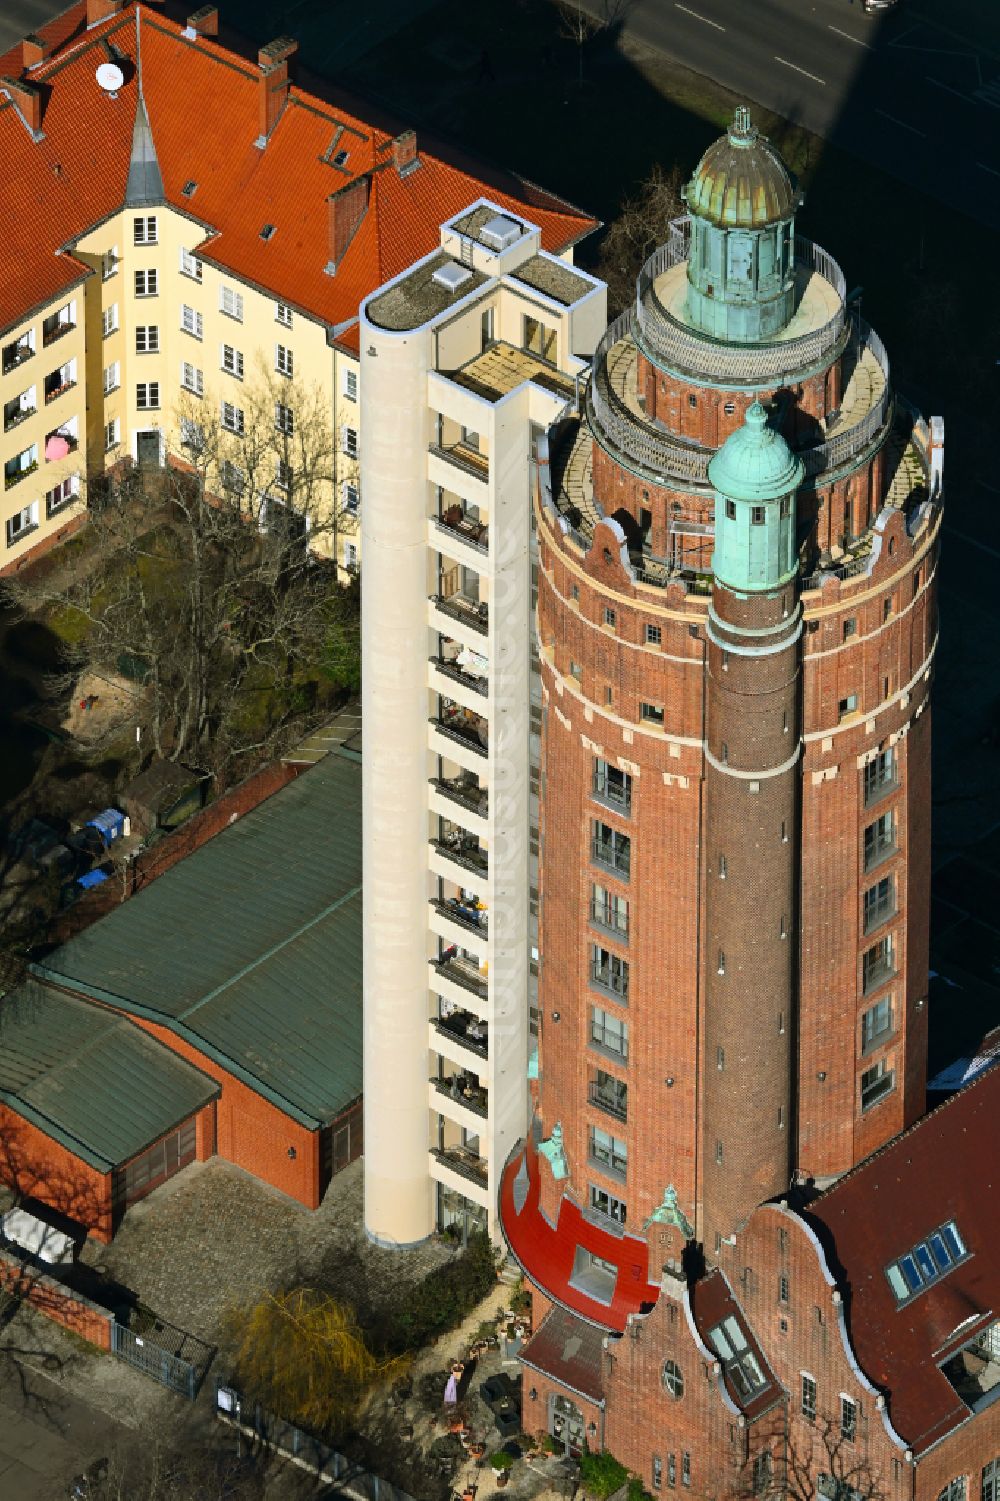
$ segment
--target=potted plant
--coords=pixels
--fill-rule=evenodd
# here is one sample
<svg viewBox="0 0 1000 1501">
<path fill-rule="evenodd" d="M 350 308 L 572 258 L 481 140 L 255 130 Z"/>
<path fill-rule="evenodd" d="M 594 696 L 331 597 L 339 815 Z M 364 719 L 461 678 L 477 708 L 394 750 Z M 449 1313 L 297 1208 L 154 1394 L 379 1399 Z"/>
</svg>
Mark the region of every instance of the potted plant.
<svg viewBox="0 0 1000 1501">
<path fill-rule="evenodd" d="M 490 1463 L 494 1471 L 494 1475 L 497 1488 L 504 1488 L 508 1483 L 510 1470 L 513 1465 L 513 1458 L 506 1450 L 500 1450 L 490 1455 Z"/>
</svg>

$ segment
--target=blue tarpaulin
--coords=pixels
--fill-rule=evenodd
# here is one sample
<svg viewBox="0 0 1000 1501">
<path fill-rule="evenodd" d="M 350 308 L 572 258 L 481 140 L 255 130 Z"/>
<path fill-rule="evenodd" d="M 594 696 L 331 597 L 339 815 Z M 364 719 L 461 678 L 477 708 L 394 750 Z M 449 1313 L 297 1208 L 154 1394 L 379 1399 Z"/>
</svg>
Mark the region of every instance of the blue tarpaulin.
<svg viewBox="0 0 1000 1501">
<path fill-rule="evenodd" d="M 115 808 L 107 808 L 87 821 L 86 827 L 92 827 L 97 830 L 106 846 L 123 836 L 124 830 L 124 814 Z"/>
</svg>

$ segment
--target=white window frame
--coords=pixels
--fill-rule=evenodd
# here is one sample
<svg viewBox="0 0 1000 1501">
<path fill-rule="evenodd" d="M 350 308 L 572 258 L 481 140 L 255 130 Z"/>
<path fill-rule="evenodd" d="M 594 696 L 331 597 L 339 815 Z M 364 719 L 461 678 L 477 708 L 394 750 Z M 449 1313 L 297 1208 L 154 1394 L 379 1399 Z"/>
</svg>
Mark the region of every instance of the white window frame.
<svg viewBox="0 0 1000 1501">
<path fill-rule="evenodd" d="M 103 369 L 103 394 L 107 396 L 120 388 L 120 361 L 115 361 Z"/>
<path fill-rule="evenodd" d="M 155 411 L 160 409 L 160 384 L 158 380 L 144 382 L 139 382 L 136 386 L 136 410 L 141 411 Z"/>
<path fill-rule="evenodd" d="M 118 273 L 120 266 L 119 246 L 115 245 L 101 255 L 101 263 L 102 281 L 107 282 Z"/>
<path fill-rule="evenodd" d="M 344 455 L 352 459 L 358 459 L 359 453 L 358 430 L 346 424 L 342 430 L 342 451 Z"/>
<path fill-rule="evenodd" d="M 223 489 L 232 494 L 240 495 L 244 494 L 246 483 L 246 475 L 240 466 L 228 459 L 224 459 L 220 466 L 220 481 Z"/>
<path fill-rule="evenodd" d="M 187 361 L 181 361 L 181 387 L 187 392 L 201 398 L 204 394 L 204 371 Z"/>
<path fill-rule="evenodd" d="M 195 453 L 199 452 L 204 448 L 206 439 L 205 430 L 201 424 L 188 417 L 181 417 L 179 426 L 180 430 L 180 439 L 182 447 L 191 448 Z"/>
<path fill-rule="evenodd" d="M 360 507 L 360 489 L 358 485 L 350 481 L 342 481 L 342 506 L 345 512 L 351 515 L 358 515 Z"/>
<path fill-rule="evenodd" d="M 356 368 L 346 367 L 343 372 L 342 393 L 344 399 L 353 402 L 358 401 L 358 372 Z"/>
<path fill-rule="evenodd" d="M 275 460 L 275 482 L 276 486 L 286 492 L 291 488 L 293 480 L 293 469 L 291 463 L 280 457 Z"/>
<path fill-rule="evenodd" d="M 203 262 L 192 252 L 181 246 L 179 254 L 179 269 L 182 274 L 199 283 L 203 282 Z"/>
<path fill-rule="evenodd" d="M 144 245 L 158 245 L 158 233 L 157 218 L 154 214 L 133 217 L 133 244 L 137 246 Z"/>
<path fill-rule="evenodd" d="M 135 331 L 135 350 L 137 354 L 151 354 L 160 352 L 159 325 L 137 325 Z"/>
<path fill-rule="evenodd" d="M 219 310 L 223 315 L 231 318 L 235 321 L 242 323 L 244 318 L 244 298 L 241 292 L 225 283 L 220 283 L 219 290 Z"/>
<path fill-rule="evenodd" d="M 104 432 L 104 438 L 105 452 L 109 452 L 121 444 L 121 425 L 120 418 L 116 416 L 105 423 Z"/>
<path fill-rule="evenodd" d="M 293 408 L 281 402 L 275 402 L 275 427 L 276 431 L 287 437 L 293 437 L 295 428 Z"/>
<path fill-rule="evenodd" d="M 156 268 L 142 268 L 134 271 L 134 294 L 138 299 L 158 296 L 158 272 Z"/>
<path fill-rule="evenodd" d="M 242 381 L 244 377 L 244 357 L 242 352 L 233 346 L 223 343 L 220 347 L 220 369 L 234 378 Z"/>
<path fill-rule="evenodd" d="M 112 303 L 102 311 L 102 334 L 106 339 L 119 330 L 118 303 Z"/>
<path fill-rule="evenodd" d="M 245 416 L 244 411 L 233 403 L 223 400 L 221 404 L 221 418 L 222 426 L 229 432 L 243 437 L 245 430 Z M 231 413 L 231 420 L 228 419 Z"/>
<path fill-rule="evenodd" d="M 294 358 L 293 351 L 285 345 L 278 343 L 275 347 L 275 372 L 290 379 L 294 372 Z"/>
<path fill-rule="evenodd" d="M 291 329 L 293 325 L 293 312 L 290 306 L 279 301 L 276 305 L 276 322 L 286 328 Z"/>
<path fill-rule="evenodd" d="M 80 488 L 80 477 L 77 473 L 66 477 L 45 494 L 46 510 L 46 517 L 49 519 L 63 509 L 79 496 Z"/>
<path fill-rule="evenodd" d="M 200 342 L 203 338 L 204 321 L 202 313 L 189 305 L 182 303 L 180 325 L 180 329 Z"/>
<path fill-rule="evenodd" d="M 38 527 L 39 507 L 39 501 L 35 500 L 28 503 L 13 515 L 7 518 L 6 527 L 6 541 L 8 547 L 14 546 Z M 20 520 L 25 517 L 22 524 L 15 528 L 15 522 Z"/>
</svg>

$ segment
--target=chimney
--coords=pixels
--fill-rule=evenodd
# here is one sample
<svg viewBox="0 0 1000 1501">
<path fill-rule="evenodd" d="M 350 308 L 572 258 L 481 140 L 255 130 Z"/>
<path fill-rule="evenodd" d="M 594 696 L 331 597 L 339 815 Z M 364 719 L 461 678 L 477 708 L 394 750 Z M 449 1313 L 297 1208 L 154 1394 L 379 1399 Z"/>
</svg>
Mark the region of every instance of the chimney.
<svg viewBox="0 0 1000 1501">
<path fill-rule="evenodd" d="M 415 129 L 407 129 L 393 139 L 392 148 L 394 165 L 400 177 L 406 176 L 419 165 L 417 154 L 417 141 Z"/>
<path fill-rule="evenodd" d="M 218 36 L 219 24 L 219 15 L 218 6 L 207 3 L 187 18 L 187 29 L 199 36 L 214 38 Z"/>
<path fill-rule="evenodd" d="M 47 58 L 51 49 L 51 43 L 36 34 L 32 33 L 24 37 L 22 43 L 22 64 L 25 69 L 30 69 L 39 65 Z"/>
<path fill-rule="evenodd" d="M 369 200 L 371 179 L 369 175 L 365 175 L 348 184 L 330 196 L 328 200 L 329 214 L 329 260 L 325 268 L 327 274 L 334 275 L 367 210 Z"/>
<path fill-rule="evenodd" d="M 258 54 L 258 61 L 261 72 L 259 83 L 259 118 L 260 132 L 256 143 L 260 148 L 266 145 L 284 110 L 290 92 L 289 60 L 298 50 L 298 42 L 290 37 L 281 37 L 261 48 Z"/>
<path fill-rule="evenodd" d="M 87 26 L 91 27 L 96 24 L 120 13 L 125 0 L 87 0 Z"/>
<path fill-rule="evenodd" d="M 4 76 L 0 81 L 0 85 L 9 95 L 36 142 L 42 138 L 41 122 L 42 110 L 42 96 L 40 91 L 33 83 Z"/>
</svg>

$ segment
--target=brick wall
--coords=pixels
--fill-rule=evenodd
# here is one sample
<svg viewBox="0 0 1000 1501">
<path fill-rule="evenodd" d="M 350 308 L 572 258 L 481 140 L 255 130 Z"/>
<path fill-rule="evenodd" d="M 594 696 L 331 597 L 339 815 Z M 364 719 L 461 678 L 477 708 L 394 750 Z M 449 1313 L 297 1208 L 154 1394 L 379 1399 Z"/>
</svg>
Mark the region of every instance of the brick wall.
<svg viewBox="0 0 1000 1501">
<path fill-rule="evenodd" d="M 53 1208 L 84 1228 L 97 1239 L 107 1243 L 113 1235 L 112 1175 L 93 1168 L 9 1108 L 0 1105 L 0 1179 L 14 1190 L 21 1199 L 34 1198 Z"/>
<path fill-rule="evenodd" d="M 78 1293 L 72 1293 L 55 1278 L 24 1266 L 17 1258 L 0 1250 L 0 1290 L 6 1290 L 26 1302 L 44 1316 L 98 1347 L 110 1352 L 112 1313 Z"/>
</svg>

